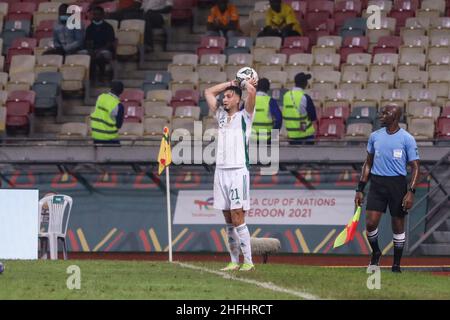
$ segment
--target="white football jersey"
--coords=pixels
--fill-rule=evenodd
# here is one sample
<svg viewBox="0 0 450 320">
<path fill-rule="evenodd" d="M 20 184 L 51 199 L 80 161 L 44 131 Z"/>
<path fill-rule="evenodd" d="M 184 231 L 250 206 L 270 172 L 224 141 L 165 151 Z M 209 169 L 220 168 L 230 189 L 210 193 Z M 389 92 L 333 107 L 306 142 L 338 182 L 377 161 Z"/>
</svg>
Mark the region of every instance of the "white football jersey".
<svg viewBox="0 0 450 320">
<path fill-rule="evenodd" d="M 221 105 L 216 112 L 216 118 L 218 122 L 218 140 L 216 152 L 216 168 L 241 168 L 249 166 L 249 141 L 251 134 L 251 130 L 254 114 L 250 114 L 244 109 L 237 112 L 229 119 L 228 114 Z"/>
</svg>

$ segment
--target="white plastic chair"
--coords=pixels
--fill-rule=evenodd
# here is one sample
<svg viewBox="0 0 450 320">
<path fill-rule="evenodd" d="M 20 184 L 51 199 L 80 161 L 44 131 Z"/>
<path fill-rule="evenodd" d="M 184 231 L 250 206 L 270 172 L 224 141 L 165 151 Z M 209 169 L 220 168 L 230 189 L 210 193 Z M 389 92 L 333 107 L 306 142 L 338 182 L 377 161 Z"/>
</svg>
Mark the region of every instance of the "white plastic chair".
<svg viewBox="0 0 450 320">
<path fill-rule="evenodd" d="M 39 229 L 42 221 L 42 208 L 44 204 L 47 204 L 49 211 L 49 220 L 47 232 L 39 232 L 39 240 L 47 239 L 49 246 L 51 260 L 57 260 L 58 256 L 58 244 L 61 239 L 63 243 L 63 250 L 64 260 L 67 260 L 67 248 L 65 240 L 73 201 L 71 197 L 66 195 L 59 194 L 55 195 L 51 195 L 43 198 L 39 201 Z M 68 205 L 68 211 L 66 209 Z"/>
</svg>

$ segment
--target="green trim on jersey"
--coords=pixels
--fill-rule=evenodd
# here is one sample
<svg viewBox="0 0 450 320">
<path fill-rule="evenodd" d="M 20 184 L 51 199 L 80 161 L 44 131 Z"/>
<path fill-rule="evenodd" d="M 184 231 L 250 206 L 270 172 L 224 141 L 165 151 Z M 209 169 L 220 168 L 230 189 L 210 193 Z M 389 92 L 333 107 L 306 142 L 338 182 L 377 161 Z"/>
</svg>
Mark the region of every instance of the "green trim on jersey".
<svg viewBox="0 0 450 320">
<path fill-rule="evenodd" d="M 243 133 L 244 147 L 245 149 L 246 167 L 249 168 L 249 151 L 248 149 L 249 147 L 247 143 L 246 134 L 247 126 L 244 117 L 244 115 L 243 114 L 241 118 L 241 122 Z"/>
</svg>

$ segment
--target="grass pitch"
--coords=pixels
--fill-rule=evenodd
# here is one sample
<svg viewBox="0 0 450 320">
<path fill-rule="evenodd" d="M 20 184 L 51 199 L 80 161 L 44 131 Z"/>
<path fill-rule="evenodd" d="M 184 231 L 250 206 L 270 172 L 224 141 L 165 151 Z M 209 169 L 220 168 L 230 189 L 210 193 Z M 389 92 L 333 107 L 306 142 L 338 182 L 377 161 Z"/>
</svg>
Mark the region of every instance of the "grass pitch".
<svg viewBox="0 0 450 320">
<path fill-rule="evenodd" d="M 279 292 L 255 284 L 262 283 L 268 286 L 272 285 L 292 291 L 306 293 L 321 299 L 450 299 L 450 276 L 437 276 L 430 273 L 405 271 L 401 274 L 393 274 L 388 270 L 381 270 L 381 290 L 369 290 L 366 285 L 369 274 L 363 268 L 327 268 L 277 264 L 257 265 L 255 272 L 243 273 L 236 272 L 232 274 L 238 278 L 250 279 L 255 283 L 247 283 L 205 271 L 194 270 L 165 262 L 129 261 L 105 261 L 72 260 L 68 261 L 5 261 L 5 273 L 0 275 L 0 299 L 155 299 L 197 299 L 201 300 L 216 299 L 299 299 L 299 297 L 285 292 Z M 66 283 L 68 277 L 67 268 L 72 265 L 78 265 L 81 271 L 81 290 L 68 290 Z M 207 262 L 189 264 L 206 269 L 217 271 L 223 264 Z"/>
</svg>

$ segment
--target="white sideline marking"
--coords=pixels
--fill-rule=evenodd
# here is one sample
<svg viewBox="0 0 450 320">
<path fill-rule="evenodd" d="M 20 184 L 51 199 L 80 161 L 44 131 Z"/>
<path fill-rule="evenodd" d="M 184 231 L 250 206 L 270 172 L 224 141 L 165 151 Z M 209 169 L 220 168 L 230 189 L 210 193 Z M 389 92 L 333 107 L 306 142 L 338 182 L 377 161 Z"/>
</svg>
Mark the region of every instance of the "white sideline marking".
<svg viewBox="0 0 450 320">
<path fill-rule="evenodd" d="M 225 279 L 235 280 L 246 283 L 251 284 L 267 289 L 278 292 L 290 294 L 303 299 L 310 300 L 317 300 L 322 299 L 317 296 L 310 294 L 306 292 L 293 290 L 281 287 L 269 282 L 262 282 L 250 279 L 243 278 L 234 276 L 233 274 L 228 273 L 214 270 L 185 263 L 177 262 L 173 263 L 183 267 L 191 269 L 202 271 L 220 276 Z"/>
</svg>

